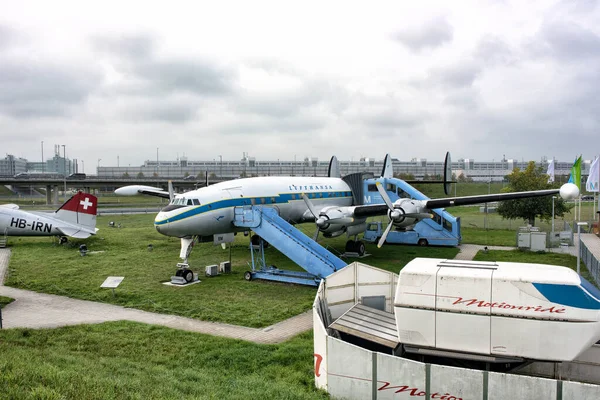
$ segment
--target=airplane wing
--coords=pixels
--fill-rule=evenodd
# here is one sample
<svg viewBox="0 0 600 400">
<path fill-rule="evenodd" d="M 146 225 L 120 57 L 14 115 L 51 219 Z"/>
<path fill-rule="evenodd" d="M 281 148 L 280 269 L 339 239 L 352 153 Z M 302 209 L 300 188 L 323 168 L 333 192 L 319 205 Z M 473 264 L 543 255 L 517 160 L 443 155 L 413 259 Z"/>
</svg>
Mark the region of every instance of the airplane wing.
<svg viewBox="0 0 600 400">
<path fill-rule="evenodd" d="M 115 190 L 115 194 L 119 195 L 128 196 L 132 196 L 136 195 L 141 194 L 170 199 L 169 191 L 166 191 L 160 188 L 153 187 L 141 185 L 130 185 L 119 188 Z"/>
<path fill-rule="evenodd" d="M 573 184 L 568 183 L 563 185 L 560 189 L 554 189 L 506 193 L 482 195 L 457 197 L 440 199 L 417 200 L 411 199 L 400 199 L 393 203 L 390 200 L 380 184 L 378 184 L 378 190 L 381 194 L 386 204 L 375 204 L 345 207 L 341 211 L 344 217 L 356 218 L 360 219 L 377 216 L 384 215 L 393 210 L 395 219 L 404 221 L 409 224 L 425 218 L 431 218 L 430 210 L 435 209 L 456 206 L 471 205 L 499 201 L 555 195 L 559 194 L 564 199 L 569 200 L 579 196 L 579 189 Z M 335 219 L 333 215 L 328 216 L 329 211 L 322 211 L 319 215 Z"/>
<path fill-rule="evenodd" d="M 544 196 L 555 195 L 559 193 L 560 189 L 551 189 L 547 190 L 543 190 L 519 192 L 506 193 L 482 195 L 468 196 L 450 198 L 425 200 L 425 207 L 429 209 L 443 208 L 445 207 L 469 205 L 500 201 L 510 200 L 523 198 L 540 197 Z"/>
<path fill-rule="evenodd" d="M 3 204 L 5 205 L 0 205 L 0 207 L 10 209 L 15 210 L 19 209 L 19 206 L 15 204 Z"/>
</svg>

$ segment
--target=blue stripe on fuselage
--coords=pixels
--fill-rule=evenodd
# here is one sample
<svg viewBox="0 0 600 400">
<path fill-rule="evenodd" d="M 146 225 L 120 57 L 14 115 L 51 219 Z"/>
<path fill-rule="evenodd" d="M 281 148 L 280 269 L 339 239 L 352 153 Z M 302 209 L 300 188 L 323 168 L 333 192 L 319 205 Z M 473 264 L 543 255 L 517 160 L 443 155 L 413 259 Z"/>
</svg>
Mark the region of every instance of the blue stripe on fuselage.
<svg viewBox="0 0 600 400">
<path fill-rule="evenodd" d="M 600 310 L 600 291 L 594 287 L 582 278 L 582 286 L 576 285 L 568 285 L 541 283 L 533 283 L 534 287 L 550 302 L 577 308 L 595 310 Z M 588 284 L 584 286 L 584 280 Z M 594 290 L 589 290 L 591 286 Z M 582 287 L 583 285 L 586 290 Z"/>
<path fill-rule="evenodd" d="M 194 216 L 207 212 L 220 209 L 239 206 L 251 205 L 260 205 L 283 204 L 298 200 L 302 201 L 302 193 L 304 193 L 311 199 L 342 199 L 352 197 L 352 191 L 335 191 L 333 192 L 287 193 L 274 196 L 246 197 L 235 198 L 219 200 L 214 202 L 199 206 L 190 206 L 191 208 L 181 213 L 160 221 L 155 221 L 155 225 L 161 225 L 182 220 Z M 261 203 L 261 199 L 265 199 L 265 203 Z M 254 199 L 254 204 L 252 202 Z"/>
</svg>

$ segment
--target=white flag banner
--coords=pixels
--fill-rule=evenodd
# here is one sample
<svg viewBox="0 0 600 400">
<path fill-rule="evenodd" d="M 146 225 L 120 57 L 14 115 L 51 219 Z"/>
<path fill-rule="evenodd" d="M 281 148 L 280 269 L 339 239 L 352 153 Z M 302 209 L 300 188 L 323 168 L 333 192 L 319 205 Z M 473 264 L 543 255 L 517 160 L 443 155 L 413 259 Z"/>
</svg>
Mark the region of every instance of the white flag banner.
<svg viewBox="0 0 600 400">
<path fill-rule="evenodd" d="M 600 190 L 599 186 L 600 182 L 600 166 L 599 157 L 596 157 L 592 163 L 590 167 L 589 175 L 586 184 L 586 190 L 589 192 L 599 192 Z"/>
<path fill-rule="evenodd" d="M 554 159 L 552 159 L 549 164 L 548 166 L 547 173 L 545 173 L 549 176 L 548 180 L 548 183 L 553 183 L 555 180 L 554 161 Z"/>
</svg>

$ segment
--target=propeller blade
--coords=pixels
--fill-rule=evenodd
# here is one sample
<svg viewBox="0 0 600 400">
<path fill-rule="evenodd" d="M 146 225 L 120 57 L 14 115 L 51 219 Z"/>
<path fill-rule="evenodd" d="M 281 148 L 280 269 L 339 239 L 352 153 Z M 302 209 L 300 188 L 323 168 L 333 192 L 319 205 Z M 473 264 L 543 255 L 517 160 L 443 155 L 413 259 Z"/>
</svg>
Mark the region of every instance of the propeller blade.
<svg viewBox="0 0 600 400">
<path fill-rule="evenodd" d="M 382 198 L 390 210 L 394 211 L 394 208 L 390 198 L 380 182 L 376 182 L 376 187 Z"/>
<path fill-rule="evenodd" d="M 316 219 L 318 219 L 319 215 L 319 212 L 317 211 L 312 203 L 306 194 L 303 193 L 302 196 L 303 199 L 308 208 Z"/>
<path fill-rule="evenodd" d="M 312 240 L 313 238 L 313 241 L 317 242 L 319 233 L 320 231 L 321 230 L 317 227 L 316 231 L 315 229 L 315 235 L 314 233 Z"/>
<path fill-rule="evenodd" d="M 173 185 L 171 180 L 169 180 L 168 183 L 169 201 L 173 201 L 174 197 L 174 192 Z"/>
<path fill-rule="evenodd" d="M 393 225 L 392 221 L 390 221 L 387 226 L 378 243 L 377 247 L 380 248 L 381 248 L 384 243 L 385 243 L 387 236 L 389 233 Z"/>
</svg>

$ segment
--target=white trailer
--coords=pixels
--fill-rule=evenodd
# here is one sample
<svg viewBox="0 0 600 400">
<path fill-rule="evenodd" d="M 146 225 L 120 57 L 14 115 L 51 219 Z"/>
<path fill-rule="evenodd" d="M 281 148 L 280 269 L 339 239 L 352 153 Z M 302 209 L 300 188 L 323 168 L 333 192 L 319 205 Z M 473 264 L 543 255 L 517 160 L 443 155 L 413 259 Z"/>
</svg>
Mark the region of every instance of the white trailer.
<svg viewBox="0 0 600 400">
<path fill-rule="evenodd" d="M 531 360 L 570 361 L 589 348 L 600 339 L 600 291 L 569 268 L 551 265 L 499 262 L 481 262 L 416 258 L 402 269 L 396 290 L 394 311 L 398 332 L 398 341 L 404 345 L 502 357 L 514 357 Z"/>
<path fill-rule="evenodd" d="M 434 259 L 417 259 L 406 265 L 399 275 L 360 263 L 353 263 L 329 276 L 321 283 L 314 305 L 315 385 L 330 392 L 332 396 L 354 399 L 373 398 L 411 398 L 415 396 L 434 398 L 595 399 L 600 398 L 600 345 L 593 345 L 600 337 L 599 306 L 600 292 L 575 273 L 565 268 L 538 264 L 484 263 Z"/>
</svg>

